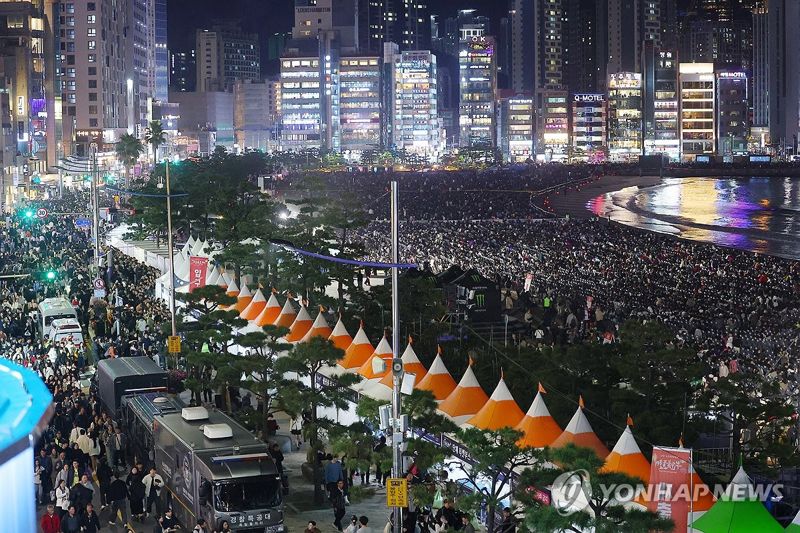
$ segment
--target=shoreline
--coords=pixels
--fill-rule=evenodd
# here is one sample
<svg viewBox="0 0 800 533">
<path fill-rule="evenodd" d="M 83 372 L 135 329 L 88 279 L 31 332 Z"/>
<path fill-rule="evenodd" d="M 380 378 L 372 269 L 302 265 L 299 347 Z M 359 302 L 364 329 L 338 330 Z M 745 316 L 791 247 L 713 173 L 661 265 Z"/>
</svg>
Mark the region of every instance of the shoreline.
<svg viewBox="0 0 800 533">
<path fill-rule="evenodd" d="M 653 186 L 662 182 L 662 176 L 612 176 L 608 175 L 592 182 L 578 191 L 574 190 L 562 191 L 558 194 L 549 196 L 550 205 L 556 214 L 562 216 L 568 215 L 572 218 L 594 218 L 597 216 L 586 208 L 587 203 L 598 196 L 630 187 L 636 187 L 641 188 Z"/>
</svg>

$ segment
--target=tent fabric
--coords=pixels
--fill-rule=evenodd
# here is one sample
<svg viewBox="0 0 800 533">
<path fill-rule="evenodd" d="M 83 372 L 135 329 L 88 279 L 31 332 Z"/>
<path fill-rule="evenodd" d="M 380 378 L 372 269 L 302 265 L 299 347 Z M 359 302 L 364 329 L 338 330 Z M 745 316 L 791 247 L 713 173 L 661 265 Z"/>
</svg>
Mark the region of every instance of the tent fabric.
<svg viewBox="0 0 800 533">
<path fill-rule="evenodd" d="M 785 531 L 788 533 L 800 533 L 800 511 L 798 511 L 793 520 L 787 527 Z"/>
<path fill-rule="evenodd" d="M 488 430 L 494 430 L 506 427 L 514 428 L 524 418 L 524 414 L 512 396 L 502 376 L 488 401 L 481 408 L 467 423 L 478 428 Z"/>
<path fill-rule="evenodd" d="M 409 341 L 401 357 L 403 364 L 404 371 L 415 375 L 415 386 L 424 378 L 427 373 L 427 370 L 418 357 L 413 348 L 410 338 Z M 389 372 L 381 379 L 380 383 L 390 389 L 393 387 L 393 374 Z"/>
<path fill-rule="evenodd" d="M 206 286 L 218 285 L 220 278 L 220 274 L 217 268 L 209 265 L 209 268 L 206 280 Z"/>
<path fill-rule="evenodd" d="M 445 366 L 440 353 L 438 353 L 427 373 L 421 380 L 417 381 L 416 388 L 422 390 L 427 390 L 433 393 L 434 397 L 437 401 L 443 401 L 456 388 L 457 384 Z"/>
<path fill-rule="evenodd" d="M 345 353 L 345 356 L 339 362 L 339 366 L 347 370 L 356 369 L 360 368 L 370 357 L 374 351 L 374 349 L 366 334 L 363 329 L 363 322 Z"/>
<path fill-rule="evenodd" d="M 226 295 L 234 297 L 238 296 L 240 290 L 235 281 L 231 280 L 227 287 L 226 291 Z"/>
<path fill-rule="evenodd" d="M 373 353 L 359 368 L 357 372 L 367 380 L 371 380 L 384 377 L 391 369 L 391 360 L 393 356 L 392 348 L 388 342 L 385 335 L 376 347 Z M 376 359 L 381 359 L 386 363 L 383 371 L 379 372 L 375 372 L 372 361 Z M 362 384 L 366 385 L 366 382 L 362 381 Z"/>
<path fill-rule="evenodd" d="M 560 448 L 565 446 L 570 443 L 580 447 L 591 448 L 600 459 L 604 459 L 610 454 L 607 448 L 600 440 L 594 432 L 588 420 L 583 412 L 583 408 L 579 406 L 572 418 L 565 429 L 557 439 L 551 445 L 552 448 Z"/>
<path fill-rule="evenodd" d="M 649 483 L 651 465 L 641 451 L 631 431 L 630 426 L 626 427 L 610 454 L 606 458 L 605 464 L 600 471 L 622 473 L 642 480 L 645 484 Z"/>
<path fill-rule="evenodd" d="M 297 314 L 292 304 L 292 298 L 288 297 L 284 305 L 274 323 L 274 325 L 282 327 L 290 328 L 294 322 Z M 310 324 L 310 316 L 309 318 L 309 326 Z"/>
<path fill-rule="evenodd" d="M 692 523 L 692 529 L 706 533 L 776 533 L 784 530 L 764 506 L 756 494 L 744 469 L 740 467 L 721 498 L 705 513 Z"/>
<path fill-rule="evenodd" d="M 274 325 L 281 312 L 282 308 L 274 293 L 271 293 L 270 296 L 261 312 L 255 320 L 256 325 L 260 327 L 268 325 Z"/>
<path fill-rule="evenodd" d="M 266 305 L 266 300 L 260 288 L 255 292 L 247 306 L 242 311 L 239 317 L 248 320 L 253 320 L 257 318 Z"/>
<path fill-rule="evenodd" d="M 518 443 L 519 446 L 526 446 L 536 448 L 543 448 L 552 444 L 561 434 L 562 430 L 558 424 L 549 412 L 541 392 L 537 392 L 537 394 L 524 417 L 515 428 L 524 434 Z"/>
<path fill-rule="evenodd" d="M 483 390 L 478 382 L 470 364 L 456 387 L 439 406 L 438 410 L 453 418 L 465 416 L 473 416 L 488 402 L 489 398 Z"/>
<path fill-rule="evenodd" d="M 244 310 L 249 305 L 253 298 L 253 295 L 250 291 L 246 284 L 244 284 L 238 294 L 237 298 L 237 302 L 233 308 L 241 314 Z"/>
<path fill-rule="evenodd" d="M 313 337 L 320 337 L 327 340 L 332 333 L 332 331 L 321 309 L 314 321 L 310 329 L 301 340 L 300 342 L 308 342 Z"/>
<path fill-rule="evenodd" d="M 345 351 L 349 348 L 353 341 L 342 320 L 340 315 L 334 328 L 329 337 L 329 340 L 337 347 Z"/>
<path fill-rule="evenodd" d="M 301 305 L 300 310 L 296 315 L 290 327 L 290 331 L 284 338 L 289 342 L 298 342 L 310 331 L 313 322 L 305 306 Z"/>
</svg>

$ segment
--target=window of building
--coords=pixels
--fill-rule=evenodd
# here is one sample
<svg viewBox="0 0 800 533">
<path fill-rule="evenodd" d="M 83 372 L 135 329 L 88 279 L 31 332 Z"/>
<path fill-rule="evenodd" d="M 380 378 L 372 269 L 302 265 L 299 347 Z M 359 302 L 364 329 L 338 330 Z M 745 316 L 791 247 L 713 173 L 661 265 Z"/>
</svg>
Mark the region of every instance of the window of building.
<svg viewBox="0 0 800 533">
<path fill-rule="evenodd" d="M 75 17 L 73 16 L 67 16 L 65 20 L 66 22 L 66 26 L 74 26 L 75 24 Z"/>
<path fill-rule="evenodd" d="M 73 29 L 69 29 L 67 30 L 66 31 L 66 38 L 69 39 L 75 39 L 75 30 Z"/>
<path fill-rule="evenodd" d="M 96 3 L 94 2 L 88 2 L 87 5 L 87 11 L 95 11 L 96 9 Z"/>
<path fill-rule="evenodd" d="M 96 41 L 94 40 L 89 40 L 88 43 L 88 49 L 93 50 L 97 49 L 96 48 Z"/>
<path fill-rule="evenodd" d="M 97 101 L 97 93 L 95 92 L 90 92 L 89 95 L 88 100 L 91 101 Z"/>
<path fill-rule="evenodd" d="M 87 18 L 87 23 L 90 24 L 95 24 L 96 22 L 96 16 L 94 15 L 88 15 Z"/>
<path fill-rule="evenodd" d="M 97 80 L 91 79 L 93 80 L 88 80 L 88 87 L 91 89 L 96 89 L 97 87 Z"/>
<path fill-rule="evenodd" d="M 95 116 L 98 112 L 98 106 L 96 105 L 91 105 L 87 108 L 89 109 L 89 114 L 95 114 Z"/>
<path fill-rule="evenodd" d="M 67 67 L 66 72 L 67 77 L 74 78 L 76 74 L 76 69 L 74 68 L 68 68 Z"/>
<path fill-rule="evenodd" d="M 67 109 L 67 115 L 70 116 L 76 116 L 76 108 L 73 106 L 68 106 Z"/>
<path fill-rule="evenodd" d="M 75 52 L 75 43 L 73 42 L 68 42 L 70 43 L 66 43 L 66 51 L 69 52 Z"/>
<path fill-rule="evenodd" d="M 75 93 L 68 93 L 67 96 L 67 102 L 71 104 L 75 104 L 76 102 L 76 97 Z"/>
<path fill-rule="evenodd" d="M 89 63 L 96 62 L 96 54 L 88 54 L 87 58 Z"/>
<path fill-rule="evenodd" d="M 66 86 L 67 90 L 74 91 L 76 90 L 76 81 L 72 80 L 70 80 L 66 82 Z"/>
<path fill-rule="evenodd" d="M 88 75 L 92 76 L 97 74 L 97 68 L 95 67 L 90 66 L 89 68 L 88 66 Z"/>
<path fill-rule="evenodd" d="M 90 37 L 95 37 L 96 35 L 96 29 L 94 28 L 88 28 L 87 31 L 87 36 Z"/>
<path fill-rule="evenodd" d="M 90 118 L 89 121 L 89 126 L 92 127 L 98 127 L 98 119 L 94 118 Z"/>
<path fill-rule="evenodd" d="M 67 3 L 65 9 L 66 13 L 73 14 L 74 14 L 74 3 Z"/>
</svg>

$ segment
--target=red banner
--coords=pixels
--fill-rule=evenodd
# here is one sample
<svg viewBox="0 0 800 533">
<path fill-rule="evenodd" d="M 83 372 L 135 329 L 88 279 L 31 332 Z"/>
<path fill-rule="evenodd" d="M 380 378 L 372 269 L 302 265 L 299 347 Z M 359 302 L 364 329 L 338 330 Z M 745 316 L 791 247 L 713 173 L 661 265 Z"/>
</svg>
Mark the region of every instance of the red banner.
<svg viewBox="0 0 800 533">
<path fill-rule="evenodd" d="M 690 510 L 691 488 L 690 466 L 691 462 L 691 450 L 683 448 L 676 448 L 654 447 L 651 466 L 648 508 L 663 517 L 672 519 L 675 525 L 673 533 L 686 533 L 688 526 L 688 515 Z"/>
<path fill-rule="evenodd" d="M 197 288 L 204 287 L 206 282 L 208 263 L 208 257 L 190 256 L 189 289 L 190 292 Z"/>
</svg>

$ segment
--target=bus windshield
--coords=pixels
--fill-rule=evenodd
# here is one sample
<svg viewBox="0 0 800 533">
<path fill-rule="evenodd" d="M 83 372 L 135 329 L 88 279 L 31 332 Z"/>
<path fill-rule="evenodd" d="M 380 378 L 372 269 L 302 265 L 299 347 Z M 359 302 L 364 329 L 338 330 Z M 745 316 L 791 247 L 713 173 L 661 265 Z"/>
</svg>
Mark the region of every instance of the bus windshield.
<svg viewBox="0 0 800 533">
<path fill-rule="evenodd" d="M 224 512 L 239 512 L 277 507 L 282 502 L 282 489 L 280 479 L 273 476 L 266 476 L 262 477 L 224 483 L 216 483 L 214 487 L 214 503 L 217 510 Z"/>
</svg>

